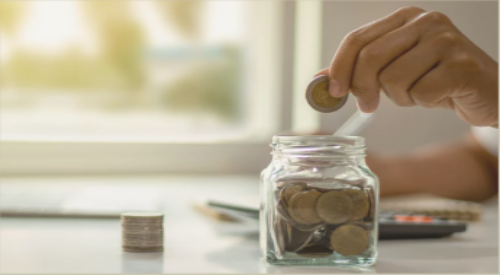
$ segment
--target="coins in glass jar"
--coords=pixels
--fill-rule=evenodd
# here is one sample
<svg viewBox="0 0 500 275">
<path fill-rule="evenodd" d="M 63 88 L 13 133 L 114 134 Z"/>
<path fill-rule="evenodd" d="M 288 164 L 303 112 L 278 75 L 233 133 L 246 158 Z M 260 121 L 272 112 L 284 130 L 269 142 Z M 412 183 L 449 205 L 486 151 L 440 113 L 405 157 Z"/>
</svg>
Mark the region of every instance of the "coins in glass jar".
<svg viewBox="0 0 500 275">
<path fill-rule="evenodd" d="M 339 181 L 325 182 L 318 184 L 318 182 L 301 182 L 282 183 L 278 192 L 276 207 L 277 214 L 275 227 L 277 250 L 282 253 L 290 252 L 306 258 L 317 258 L 326 257 L 336 252 L 341 255 L 348 256 L 360 254 L 369 246 L 369 233 L 373 228 L 373 217 L 371 213 L 375 210 L 374 193 L 370 187 L 367 191 L 363 188 L 351 185 L 339 185 Z"/>
<path fill-rule="evenodd" d="M 316 203 L 318 199 L 322 194 L 315 190 L 310 190 L 295 194 L 290 200 L 289 205 L 289 212 L 292 218 L 299 223 L 304 224 L 311 225 L 320 223 L 322 220 L 317 214 L 315 208 Z"/>
<path fill-rule="evenodd" d="M 126 252 L 135 252 L 139 253 L 150 252 L 163 252 L 163 214 L 155 212 L 129 212 L 121 214 L 122 234 L 122 249 Z"/>
<path fill-rule="evenodd" d="M 315 77 L 308 86 L 306 92 L 306 97 L 307 101 L 312 108 L 320 112 L 327 113 L 333 112 L 337 110 L 343 106 L 347 102 L 348 95 L 340 98 L 336 98 L 331 96 L 328 91 L 329 81 L 329 77 L 324 75 Z"/>
<path fill-rule="evenodd" d="M 365 193 L 358 189 L 347 189 L 343 191 L 345 192 L 350 196 L 353 203 L 350 220 L 354 221 L 355 220 L 359 220 L 365 217 L 367 214 L 370 207 L 370 203 L 368 197 Z"/>
<path fill-rule="evenodd" d="M 347 221 L 351 218 L 351 214 L 353 210 L 353 202 L 350 196 L 346 192 L 342 191 L 331 191 L 321 195 L 318 199 L 316 206 L 316 211 L 321 219 L 325 222 L 331 224 L 339 224 Z"/>
<path fill-rule="evenodd" d="M 362 227 L 358 225 L 352 224 L 347 224 L 340 226 L 334 230 L 330 237 L 330 244 L 332 249 L 336 252 L 342 255 L 346 256 L 357 255 L 362 253 L 368 248 L 369 244 L 369 239 L 368 232 Z"/>
<path fill-rule="evenodd" d="M 306 189 L 307 185 L 305 183 L 299 182 L 294 182 L 287 185 L 281 190 L 280 194 L 280 198 L 282 202 L 287 207 L 292 197 L 296 194 Z"/>
</svg>

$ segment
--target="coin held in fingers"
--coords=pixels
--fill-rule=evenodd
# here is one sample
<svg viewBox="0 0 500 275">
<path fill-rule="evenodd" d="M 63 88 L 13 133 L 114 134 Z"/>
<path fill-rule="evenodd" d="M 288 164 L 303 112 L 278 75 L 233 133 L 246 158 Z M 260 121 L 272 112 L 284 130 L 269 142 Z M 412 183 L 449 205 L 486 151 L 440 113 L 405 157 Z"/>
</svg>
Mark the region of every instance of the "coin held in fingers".
<svg viewBox="0 0 500 275">
<path fill-rule="evenodd" d="M 341 108 L 347 101 L 348 95 L 340 98 L 336 98 L 331 96 L 328 90 L 329 82 L 329 77 L 324 75 L 315 77 L 308 86 L 306 92 L 306 97 L 307 101 L 312 108 L 320 112 L 327 113 L 333 112 Z"/>
</svg>

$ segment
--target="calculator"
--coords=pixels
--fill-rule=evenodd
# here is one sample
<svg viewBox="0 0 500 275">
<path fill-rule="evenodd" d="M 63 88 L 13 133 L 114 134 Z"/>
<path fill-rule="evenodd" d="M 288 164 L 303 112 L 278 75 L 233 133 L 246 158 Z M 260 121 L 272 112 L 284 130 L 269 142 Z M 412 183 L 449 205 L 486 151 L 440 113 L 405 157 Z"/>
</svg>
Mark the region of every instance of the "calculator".
<svg viewBox="0 0 500 275">
<path fill-rule="evenodd" d="M 467 228 L 467 223 L 429 215 L 418 214 L 407 211 L 390 211 L 384 210 L 379 212 L 378 223 L 379 240 L 390 239 L 410 239 L 433 238 L 440 238 L 450 236 L 455 233 L 465 232 Z M 255 208 L 241 206 L 210 200 L 207 202 L 208 206 L 229 216 L 237 218 L 255 219 L 259 220 L 259 210 Z"/>
</svg>

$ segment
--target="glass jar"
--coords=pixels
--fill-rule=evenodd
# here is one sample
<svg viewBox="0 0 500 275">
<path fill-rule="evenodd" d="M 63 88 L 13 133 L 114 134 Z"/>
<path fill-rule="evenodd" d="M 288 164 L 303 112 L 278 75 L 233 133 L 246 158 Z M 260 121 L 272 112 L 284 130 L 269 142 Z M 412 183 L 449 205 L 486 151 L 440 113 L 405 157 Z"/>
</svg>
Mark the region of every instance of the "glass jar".
<svg viewBox="0 0 500 275">
<path fill-rule="evenodd" d="M 355 136 L 274 136 L 272 143 L 272 163 L 261 172 L 260 242 L 262 252 L 267 261 L 272 264 L 328 265 L 372 265 L 376 262 L 378 231 L 377 216 L 379 184 L 376 176 L 370 171 L 365 162 L 365 149 L 364 138 Z"/>
</svg>

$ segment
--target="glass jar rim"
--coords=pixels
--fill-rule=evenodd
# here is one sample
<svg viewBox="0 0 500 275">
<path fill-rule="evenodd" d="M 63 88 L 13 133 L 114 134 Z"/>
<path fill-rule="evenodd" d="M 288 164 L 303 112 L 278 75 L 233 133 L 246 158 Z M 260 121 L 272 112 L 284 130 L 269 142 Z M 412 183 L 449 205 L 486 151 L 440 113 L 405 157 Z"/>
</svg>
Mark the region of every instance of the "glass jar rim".
<svg viewBox="0 0 500 275">
<path fill-rule="evenodd" d="M 358 136 L 344 136 L 322 135 L 275 135 L 272 139 L 272 143 L 275 144 L 292 145 L 300 143 L 307 143 L 310 145 L 318 144 L 316 145 L 338 145 L 339 143 L 349 145 L 356 147 L 360 146 L 361 147 L 365 146 L 365 141 L 364 137 Z"/>
<path fill-rule="evenodd" d="M 271 146 L 273 149 L 272 155 L 277 156 L 310 156 L 314 155 L 317 157 L 321 155 L 321 158 L 343 157 L 350 156 L 365 156 L 364 152 L 366 148 L 363 137 L 357 136 L 343 136 L 321 135 L 301 135 L 297 136 L 289 135 L 275 135 L 273 139 Z"/>
</svg>

